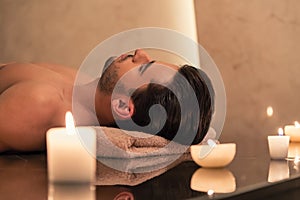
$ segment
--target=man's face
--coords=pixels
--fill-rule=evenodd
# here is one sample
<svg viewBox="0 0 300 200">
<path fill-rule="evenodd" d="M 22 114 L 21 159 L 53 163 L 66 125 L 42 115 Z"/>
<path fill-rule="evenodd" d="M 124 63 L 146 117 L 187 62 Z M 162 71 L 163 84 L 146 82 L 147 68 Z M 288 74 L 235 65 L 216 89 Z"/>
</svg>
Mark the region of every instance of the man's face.
<svg viewBox="0 0 300 200">
<path fill-rule="evenodd" d="M 126 84 L 126 88 L 137 88 L 138 84 L 140 86 L 150 82 L 166 82 L 173 77 L 174 73 L 178 71 L 179 67 L 175 65 L 158 61 L 154 61 L 145 51 L 138 49 L 133 54 L 124 54 L 114 59 L 114 60 L 104 73 L 101 82 L 102 88 L 105 89 L 106 87 L 106 92 L 111 93 L 117 82 L 121 79 L 122 86 Z"/>
<path fill-rule="evenodd" d="M 111 67 L 115 67 L 118 68 L 118 77 L 120 78 L 126 73 L 134 68 L 138 67 L 142 68 L 143 67 L 150 67 L 150 66 L 154 60 L 144 51 L 139 49 L 137 49 L 133 55 L 129 54 L 124 54 L 115 59 Z M 169 67 L 173 69 L 178 70 L 179 67 L 175 65 L 158 61 L 155 62 L 155 63 Z M 148 66 L 144 66 L 148 64 L 151 64 Z M 142 69 L 139 70 L 142 71 Z"/>
</svg>

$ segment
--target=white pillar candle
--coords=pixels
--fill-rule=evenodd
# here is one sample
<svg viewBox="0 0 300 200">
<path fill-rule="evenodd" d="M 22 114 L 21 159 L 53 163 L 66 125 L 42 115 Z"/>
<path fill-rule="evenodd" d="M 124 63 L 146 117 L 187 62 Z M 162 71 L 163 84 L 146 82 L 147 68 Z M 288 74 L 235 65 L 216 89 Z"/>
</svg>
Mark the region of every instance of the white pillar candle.
<svg viewBox="0 0 300 200">
<path fill-rule="evenodd" d="M 289 144 L 290 136 L 284 136 L 283 134 L 283 130 L 281 127 L 278 131 L 278 134 L 280 135 L 274 136 L 268 136 L 268 140 L 269 152 L 272 160 L 273 159 L 284 159 L 286 158 L 288 154 L 288 150 Z"/>
<path fill-rule="evenodd" d="M 96 161 L 95 157 L 96 151 L 96 134 L 93 128 L 87 127 L 75 127 L 72 115 L 69 111 L 66 114 L 66 128 L 52 128 L 47 131 L 47 154 L 48 176 L 50 182 L 90 182 L 94 181 L 96 168 Z"/>
<path fill-rule="evenodd" d="M 290 137 L 290 141 L 293 142 L 300 142 L 300 125 L 296 120 L 294 124 L 295 125 L 287 125 L 284 127 L 285 135 L 291 136 Z"/>
</svg>

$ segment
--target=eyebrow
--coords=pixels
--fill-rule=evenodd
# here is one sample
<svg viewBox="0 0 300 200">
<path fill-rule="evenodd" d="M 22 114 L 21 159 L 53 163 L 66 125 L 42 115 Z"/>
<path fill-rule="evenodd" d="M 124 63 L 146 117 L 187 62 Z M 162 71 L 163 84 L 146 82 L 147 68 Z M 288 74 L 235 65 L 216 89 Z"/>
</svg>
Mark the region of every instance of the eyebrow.
<svg viewBox="0 0 300 200">
<path fill-rule="evenodd" d="M 151 61 L 145 64 L 141 65 L 141 67 L 139 69 L 140 74 L 142 75 L 147 69 L 148 68 L 156 61 L 154 60 Z"/>
</svg>

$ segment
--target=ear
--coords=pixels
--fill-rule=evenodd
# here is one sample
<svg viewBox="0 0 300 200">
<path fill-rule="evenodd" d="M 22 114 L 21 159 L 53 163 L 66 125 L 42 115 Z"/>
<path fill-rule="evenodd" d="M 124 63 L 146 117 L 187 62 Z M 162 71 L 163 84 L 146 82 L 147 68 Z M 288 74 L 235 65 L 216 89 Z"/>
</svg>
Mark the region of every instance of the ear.
<svg viewBox="0 0 300 200">
<path fill-rule="evenodd" d="M 123 120 L 131 118 L 134 112 L 134 105 L 131 99 L 125 96 L 123 96 L 113 99 L 111 104 L 112 110 L 117 116 L 119 120 L 120 119 Z"/>
<path fill-rule="evenodd" d="M 115 200 L 122 200 L 126 199 L 130 200 L 134 200 L 134 197 L 132 193 L 130 192 L 125 191 L 123 192 L 122 192 L 118 194 L 117 195 L 114 199 Z"/>
</svg>

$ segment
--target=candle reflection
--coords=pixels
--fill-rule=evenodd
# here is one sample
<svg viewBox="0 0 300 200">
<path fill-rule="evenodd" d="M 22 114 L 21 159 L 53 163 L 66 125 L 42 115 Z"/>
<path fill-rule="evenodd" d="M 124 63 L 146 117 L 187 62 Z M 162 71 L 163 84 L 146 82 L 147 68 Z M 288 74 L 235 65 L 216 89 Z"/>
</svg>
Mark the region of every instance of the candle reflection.
<svg viewBox="0 0 300 200">
<path fill-rule="evenodd" d="M 236 183 L 234 175 L 227 169 L 223 168 L 216 169 L 210 168 L 201 168 L 197 170 L 196 170 L 194 174 L 192 176 L 190 184 L 191 189 L 202 192 L 207 192 L 208 195 L 212 195 L 215 193 L 230 193 L 235 191 L 236 189 Z"/>
<path fill-rule="evenodd" d="M 296 156 L 294 160 L 294 164 L 293 169 L 295 169 L 298 173 L 299 169 L 299 166 L 298 166 L 300 159 L 299 161 L 299 156 Z"/>
<path fill-rule="evenodd" d="M 89 184 L 49 184 L 48 191 L 48 200 L 95 200 L 96 195 L 95 190 L 96 192 L 95 186 L 93 186 Z"/>
<path fill-rule="evenodd" d="M 211 189 L 207 191 L 207 195 L 211 198 L 213 198 L 215 192 L 213 192 L 215 191 Z"/>
<path fill-rule="evenodd" d="M 289 178 L 289 169 L 287 161 L 283 160 L 273 160 L 270 162 L 269 169 L 268 178 L 268 182 L 274 182 Z"/>
</svg>

